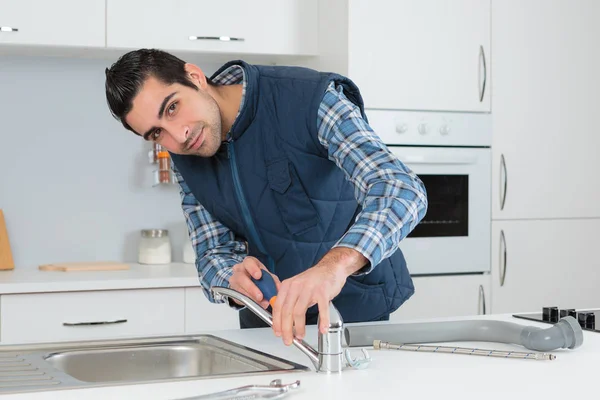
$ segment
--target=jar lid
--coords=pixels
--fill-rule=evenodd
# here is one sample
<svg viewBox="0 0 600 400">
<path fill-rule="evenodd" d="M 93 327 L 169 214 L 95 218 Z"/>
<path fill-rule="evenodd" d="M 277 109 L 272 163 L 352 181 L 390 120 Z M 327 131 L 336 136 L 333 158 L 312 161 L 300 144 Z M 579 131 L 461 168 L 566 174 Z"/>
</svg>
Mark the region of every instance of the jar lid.
<svg viewBox="0 0 600 400">
<path fill-rule="evenodd" d="M 152 238 L 157 237 L 161 237 L 168 236 L 168 230 L 158 229 L 146 229 L 141 231 L 142 238 L 143 237 L 148 237 Z"/>
</svg>

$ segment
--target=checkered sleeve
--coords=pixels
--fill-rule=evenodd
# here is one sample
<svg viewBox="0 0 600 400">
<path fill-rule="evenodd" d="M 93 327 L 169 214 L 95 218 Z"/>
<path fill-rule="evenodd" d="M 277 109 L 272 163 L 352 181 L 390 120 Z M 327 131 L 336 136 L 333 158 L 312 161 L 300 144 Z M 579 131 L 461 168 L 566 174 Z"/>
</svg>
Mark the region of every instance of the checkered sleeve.
<svg viewBox="0 0 600 400">
<path fill-rule="evenodd" d="M 362 208 L 353 224 L 334 246 L 352 248 L 364 255 L 370 263 L 355 274 L 359 275 L 369 273 L 384 259 L 388 257 L 398 249 L 400 241 L 406 237 L 424 217 L 428 205 L 426 191 L 423 183 L 414 172 L 393 154 L 363 118 L 359 108 L 346 98 L 341 87 L 337 87 L 332 83 L 326 92 L 319 109 L 317 125 L 319 141 L 327 150 L 329 159 L 336 163 L 344 172 L 346 177 L 354 186 L 356 199 Z"/>
<path fill-rule="evenodd" d="M 216 300 L 210 291 L 210 287 L 215 286 L 229 287 L 229 279 L 232 275 L 232 267 L 236 264 L 241 263 L 247 254 L 246 243 L 236 239 L 232 231 L 217 220 L 198 202 L 193 194 L 173 163 L 170 163 L 179 185 L 182 209 L 186 222 L 192 245 L 196 255 L 196 266 L 202 289 L 209 301 L 213 303 L 225 303 L 225 301 Z M 227 302 L 232 308 L 239 309 L 240 307 L 231 302 Z"/>
</svg>

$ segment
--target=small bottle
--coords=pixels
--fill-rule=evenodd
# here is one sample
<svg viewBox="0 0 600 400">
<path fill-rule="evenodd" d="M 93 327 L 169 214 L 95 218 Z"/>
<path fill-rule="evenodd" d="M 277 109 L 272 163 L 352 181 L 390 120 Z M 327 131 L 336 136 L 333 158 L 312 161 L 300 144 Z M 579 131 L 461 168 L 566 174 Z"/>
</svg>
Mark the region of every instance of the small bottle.
<svg viewBox="0 0 600 400">
<path fill-rule="evenodd" d="M 171 175 L 170 160 L 170 156 L 168 152 L 163 150 L 163 151 L 158 152 L 157 158 L 159 167 L 158 171 L 159 179 L 159 183 L 171 183 Z"/>
</svg>

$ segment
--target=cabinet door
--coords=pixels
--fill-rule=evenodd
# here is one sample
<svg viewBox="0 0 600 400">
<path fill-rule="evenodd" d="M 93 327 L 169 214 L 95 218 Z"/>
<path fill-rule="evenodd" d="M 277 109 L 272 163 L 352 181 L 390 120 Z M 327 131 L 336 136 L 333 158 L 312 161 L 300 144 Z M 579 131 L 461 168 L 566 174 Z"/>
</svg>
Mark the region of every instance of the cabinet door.
<svg viewBox="0 0 600 400">
<path fill-rule="evenodd" d="M 0 44 L 50 45 L 57 46 L 105 47 L 105 0 L 51 0 L 0 0 Z"/>
<path fill-rule="evenodd" d="M 444 276 L 420 277 L 414 277 L 415 294 L 389 317 L 391 322 L 400 322 L 412 319 L 439 318 L 488 314 L 490 307 L 490 274 L 480 275 Z"/>
<path fill-rule="evenodd" d="M 291 0 L 287 1 L 271 0 L 229 0 L 226 5 L 220 2 L 205 0 L 178 0 L 170 1 L 148 0 L 107 0 L 107 47 L 126 48 L 154 47 L 169 50 L 179 50 L 218 53 L 295 55 L 317 54 L 317 0 Z M 228 37 L 232 40 L 220 40 Z"/>
<path fill-rule="evenodd" d="M 348 74 L 361 88 L 367 108 L 472 111 L 479 112 L 490 111 L 490 0 L 383 0 L 377 1 L 349 0 L 349 27 Z"/>
<path fill-rule="evenodd" d="M 185 330 L 186 334 L 203 332 L 208 331 L 215 331 L 233 329 L 239 329 L 239 325 L 238 312 L 225 304 L 218 304 L 210 303 L 199 286 L 185 289 L 186 293 Z"/>
<path fill-rule="evenodd" d="M 492 215 L 495 220 L 520 219 L 600 217 L 600 159 L 597 155 L 600 144 L 597 119 L 600 108 L 600 25 L 596 22 L 600 16 L 600 2 L 591 0 L 572 2 L 553 0 L 503 0 L 493 2 L 492 43 L 494 54 L 492 61 L 493 79 L 492 97 L 493 107 Z"/>
<path fill-rule="evenodd" d="M 600 219 L 575 220 L 500 221 L 492 222 L 492 313 L 539 312 L 546 306 L 556 306 L 560 308 L 588 308 L 597 307 L 600 303 L 600 276 L 598 272 L 600 261 L 597 250 L 600 227 Z"/>
</svg>

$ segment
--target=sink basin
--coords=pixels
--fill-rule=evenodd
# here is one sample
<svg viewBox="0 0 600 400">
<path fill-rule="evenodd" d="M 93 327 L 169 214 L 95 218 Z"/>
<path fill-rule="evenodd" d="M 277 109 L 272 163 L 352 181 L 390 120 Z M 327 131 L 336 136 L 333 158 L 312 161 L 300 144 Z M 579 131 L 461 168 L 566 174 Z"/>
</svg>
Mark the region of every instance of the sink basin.
<svg viewBox="0 0 600 400">
<path fill-rule="evenodd" d="M 55 390 L 144 383 L 162 381 L 209 379 L 218 377 L 310 371 L 308 367 L 273 356 L 212 335 L 185 335 L 180 336 L 94 341 L 0 346 L 0 394 Z"/>
<path fill-rule="evenodd" d="M 83 350 L 73 350 L 53 353 L 44 358 L 51 365 L 78 380 L 86 382 L 130 381 L 169 379 L 189 377 L 203 377 L 294 369 L 291 364 L 209 337 L 201 337 L 194 340 L 177 341 L 172 343 L 152 344 Z"/>
</svg>

